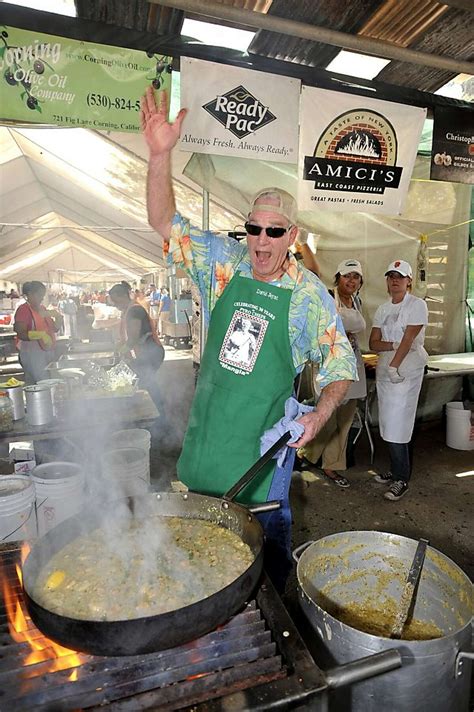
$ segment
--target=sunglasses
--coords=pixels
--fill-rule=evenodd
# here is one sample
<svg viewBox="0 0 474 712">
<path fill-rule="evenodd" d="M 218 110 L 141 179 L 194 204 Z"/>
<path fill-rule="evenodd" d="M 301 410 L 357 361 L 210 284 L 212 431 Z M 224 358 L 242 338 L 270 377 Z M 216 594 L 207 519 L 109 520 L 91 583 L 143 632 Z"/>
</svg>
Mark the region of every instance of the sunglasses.
<svg viewBox="0 0 474 712">
<path fill-rule="evenodd" d="M 248 234 L 252 236 L 259 236 L 262 230 L 266 231 L 267 236 L 271 238 L 280 238 L 289 230 L 291 226 L 286 227 L 288 228 L 280 227 L 266 227 L 266 228 L 247 222 L 245 224 L 245 228 Z"/>
</svg>

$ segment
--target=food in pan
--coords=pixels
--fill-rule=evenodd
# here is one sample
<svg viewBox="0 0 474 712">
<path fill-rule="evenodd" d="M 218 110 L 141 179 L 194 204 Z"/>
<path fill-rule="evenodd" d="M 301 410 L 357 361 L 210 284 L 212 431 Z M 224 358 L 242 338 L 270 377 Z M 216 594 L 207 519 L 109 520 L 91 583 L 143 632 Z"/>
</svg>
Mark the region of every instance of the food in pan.
<svg viewBox="0 0 474 712">
<path fill-rule="evenodd" d="M 373 602 L 352 602 L 344 606 L 338 606 L 330 611 L 333 616 L 347 625 L 375 636 L 390 638 L 398 609 L 396 601 L 392 599 L 387 599 L 379 602 L 379 607 Z M 416 619 L 412 619 L 404 628 L 401 638 L 405 640 L 428 640 L 443 637 L 443 632 L 435 623 Z"/>
<path fill-rule="evenodd" d="M 151 517 L 109 525 L 75 539 L 55 554 L 41 570 L 32 592 L 34 600 L 48 610 L 60 615 L 76 619 L 104 621 L 127 620 L 160 614 L 184 607 L 210 596 L 232 582 L 250 566 L 254 559 L 254 554 L 238 535 L 210 521 L 178 517 Z"/>
</svg>

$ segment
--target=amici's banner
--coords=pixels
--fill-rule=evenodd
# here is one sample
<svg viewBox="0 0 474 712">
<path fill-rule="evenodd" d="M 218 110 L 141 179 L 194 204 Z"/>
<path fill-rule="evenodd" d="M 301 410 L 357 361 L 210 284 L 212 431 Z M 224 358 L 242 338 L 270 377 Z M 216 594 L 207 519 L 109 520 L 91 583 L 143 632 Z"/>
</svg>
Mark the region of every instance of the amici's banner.
<svg viewBox="0 0 474 712">
<path fill-rule="evenodd" d="M 171 82 L 171 58 L 154 53 L 85 42 L 0 25 L 0 119 L 24 123 L 37 123 L 61 126 L 132 132 L 140 131 L 140 99 L 148 84 L 152 84 L 157 89 L 169 89 Z"/>
<path fill-rule="evenodd" d="M 300 210 L 359 211 L 394 215 L 400 213 L 408 189 L 427 110 L 363 97 L 307 87 L 302 87 L 301 122 L 298 174 L 298 202 Z"/>
</svg>

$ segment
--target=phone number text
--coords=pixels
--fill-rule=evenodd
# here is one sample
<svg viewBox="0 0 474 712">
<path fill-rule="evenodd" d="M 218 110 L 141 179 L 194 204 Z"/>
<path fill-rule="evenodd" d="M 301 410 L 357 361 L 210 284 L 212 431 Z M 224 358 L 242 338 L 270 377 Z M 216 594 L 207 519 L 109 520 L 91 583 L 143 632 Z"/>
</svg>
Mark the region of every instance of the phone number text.
<svg viewBox="0 0 474 712">
<path fill-rule="evenodd" d="M 107 95 L 98 93 L 89 93 L 87 96 L 87 105 L 90 107 L 99 107 L 109 109 L 140 111 L 140 100 L 132 100 L 121 97 L 111 97 Z"/>
</svg>

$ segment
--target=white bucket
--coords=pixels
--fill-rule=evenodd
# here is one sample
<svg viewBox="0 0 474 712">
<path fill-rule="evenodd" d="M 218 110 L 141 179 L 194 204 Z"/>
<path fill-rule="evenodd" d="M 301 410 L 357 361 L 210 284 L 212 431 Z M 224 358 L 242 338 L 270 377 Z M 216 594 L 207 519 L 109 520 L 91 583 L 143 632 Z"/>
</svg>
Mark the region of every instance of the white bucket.
<svg viewBox="0 0 474 712">
<path fill-rule="evenodd" d="M 18 540 L 36 538 L 37 534 L 37 524 L 35 508 L 35 488 L 33 482 L 29 476 L 21 475 L 6 475 L 0 477 L 0 543 Z"/>
<path fill-rule="evenodd" d="M 147 454 L 147 482 L 150 483 L 150 461 L 151 435 L 149 431 L 145 429 L 137 429 L 128 429 L 116 431 L 112 434 L 109 441 L 110 449 L 123 448 L 139 448 L 144 450 Z"/>
<path fill-rule="evenodd" d="M 101 459 L 103 480 L 109 485 L 109 492 L 112 498 L 116 498 L 141 495 L 149 491 L 149 454 L 141 448 L 115 448 L 107 451 L 103 454 Z"/>
<path fill-rule="evenodd" d="M 85 476 L 80 466 L 74 463 L 66 462 L 53 462 L 40 465 L 33 469 L 32 476 L 36 491 L 36 506 L 38 529 L 38 533 L 41 537 L 62 521 L 76 514 L 83 506 Z"/>
<path fill-rule="evenodd" d="M 462 450 L 474 450 L 474 428 L 471 424 L 471 416 L 472 414 L 470 410 L 464 409 L 463 402 L 449 402 L 446 406 L 447 423 L 446 436 L 446 444 L 452 448 Z"/>
</svg>

